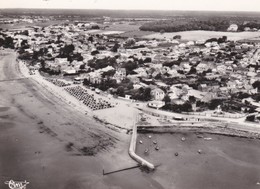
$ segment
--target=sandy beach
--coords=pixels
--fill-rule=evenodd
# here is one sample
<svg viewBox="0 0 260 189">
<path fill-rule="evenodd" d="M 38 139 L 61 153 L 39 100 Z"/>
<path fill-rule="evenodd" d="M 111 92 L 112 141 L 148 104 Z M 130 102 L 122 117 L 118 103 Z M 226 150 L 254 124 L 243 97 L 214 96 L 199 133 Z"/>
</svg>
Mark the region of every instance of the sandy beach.
<svg viewBox="0 0 260 189">
<path fill-rule="evenodd" d="M 96 188 L 100 189 L 113 188 L 119 189 L 146 188 L 176 188 L 180 189 L 199 188 L 225 189 L 260 188 L 256 183 L 260 181 L 260 170 L 259 163 L 260 152 L 258 148 L 260 144 L 259 140 L 208 134 L 202 134 L 206 138 L 212 138 L 208 141 L 198 138 L 196 134 L 184 131 L 171 134 L 139 134 L 138 141 L 142 140 L 143 144 L 137 143 L 137 154 L 158 166 L 155 171 L 150 173 L 144 172 L 139 169 L 134 169 L 105 176 L 102 175 L 102 171 L 108 172 L 137 165 L 128 155 L 128 149 L 131 135 L 126 134 L 126 130 L 131 128 L 132 121 L 125 124 L 124 120 L 131 120 L 134 107 L 127 102 L 119 104 L 117 108 L 101 110 L 93 112 L 66 92 L 39 76 L 31 76 L 26 73 L 26 65 L 17 66 L 15 53 L 11 51 L 7 52 L 0 59 L 0 111 L 0 182 L 3 183 L 8 180 L 26 180 L 30 182 L 29 187 L 38 189 L 53 188 L 63 189 L 74 188 Z M 110 123 L 120 126 L 126 129 L 110 129 L 113 128 L 93 119 L 93 114 L 97 116 L 101 114 L 100 118 Z M 154 140 L 159 147 L 159 151 L 155 150 Z M 148 148 L 149 154 L 143 153 Z M 0 188 L 8 188 L 7 184 Z M 153 135 L 150 140 L 148 135 Z M 180 140 L 185 136 L 185 141 Z M 202 154 L 197 154 L 200 149 Z M 178 156 L 174 155 L 178 151 Z"/>
<path fill-rule="evenodd" d="M 38 82 L 31 78 L 26 78 L 21 74 L 17 65 L 15 53 L 6 51 L 4 56 L 0 56 L 0 97 L 0 172 L 0 188 L 9 188 L 4 182 L 11 179 L 21 181 L 26 180 L 30 183 L 28 188 L 35 188 L 39 189 L 54 188 L 66 189 L 71 188 L 146 188 L 153 183 L 157 186 L 158 184 L 145 174 L 136 169 L 117 174 L 106 176 L 101 175 L 103 170 L 109 171 L 132 166 L 137 164 L 128 155 L 128 149 L 130 138 L 125 132 L 116 132 L 101 124 L 78 109 L 73 109 L 73 103 L 69 103 L 45 88 Z M 129 178 L 139 181 L 134 183 Z"/>
</svg>

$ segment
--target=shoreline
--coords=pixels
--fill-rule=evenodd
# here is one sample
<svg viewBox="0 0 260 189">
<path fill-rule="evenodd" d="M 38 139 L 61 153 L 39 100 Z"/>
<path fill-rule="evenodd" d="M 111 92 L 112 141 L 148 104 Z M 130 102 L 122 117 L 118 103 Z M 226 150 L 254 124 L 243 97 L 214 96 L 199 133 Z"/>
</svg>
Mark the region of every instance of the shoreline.
<svg viewBox="0 0 260 189">
<path fill-rule="evenodd" d="M 60 100 L 66 103 L 73 108 L 77 110 L 86 116 L 93 120 L 98 122 L 99 123 L 103 126 L 108 128 L 116 132 L 119 132 L 128 131 L 128 129 L 109 122 L 108 121 L 98 117 L 92 110 L 83 104 L 83 103 L 72 96 L 63 88 L 59 87 L 48 81 L 47 81 L 45 77 L 41 75 L 37 70 L 36 75 L 28 75 L 29 71 L 27 65 L 21 61 L 17 61 L 18 65 L 18 70 L 22 76 L 26 78 L 31 79 L 39 85 L 46 89 L 49 92 Z"/>
<path fill-rule="evenodd" d="M 66 91 L 64 89 L 57 86 L 48 81 L 38 72 L 36 77 L 28 75 L 28 67 L 24 63 L 18 62 L 18 68 L 20 72 L 24 77 L 33 79 L 37 83 L 45 88 L 51 93 L 56 96 L 61 100 L 65 102 L 70 106 L 78 110 L 90 118 L 98 122 L 104 126 L 116 132 L 122 132 L 126 131 L 127 133 L 133 129 L 131 128 L 127 128 L 119 126 L 104 118 L 101 118 L 96 115 L 100 112 L 95 113 L 92 111 L 81 102 L 72 96 Z M 178 123 L 179 125 L 174 126 L 175 128 L 171 126 L 147 126 L 138 125 L 137 131 L 140 132 L 140 127 L 143 127 L 142 131 L 150 129 L 154 130 L 154 132 L 165 132 L 163 133 L 169 132 L 169 133 L 173 132 L 172 130 L 176 129 L 180 132 L 180 130 L 186 131 L 189 130 L 192 132 L 209 132 L 212 134 L 218 134 L 234 136 L 241 136 L 241 134 L 247 138 L 252 138 L 248 135 L 257 135 L 257 138 L 260 138 L 260 132 L 253 132 L 247 129 L 245 124 L 243 130 L 238 128 L 229 128 L 224 131 L 222 126 L 223 129 L 217 129 L 217 127 L 221 128 L 221 127 L 217 126 L 215 128 L 211 126 L 206 126 L 211 124 L 208 122 L 202 121 L 197 123 L 193 126 L 182 126 L 179 124 L 190 124 L 188 123 Z M 218 120 L 226 125 L 232 125 L 228 122 L 223 122 L 222 120 Z M 143 111 L 141 112 L 147 113 L 145 109 L 144 110 L 137 108 L 136 110 Z M 162 129 L 162 128 L 166 131 L 158 131 Z M 187 115 L 183 114 L 183 116 L 188 117 Z M 194 126 L 198 124 L 202 126 Z M 253 127 L 255 124 L 252 123 Z M 233 133 L 230 132 L 233 131 Z"/>
<path fill-rule="evenodd" d="M 172 127 L 168 126 L 164 127 L 158 127 L 150 126 L 142 127 L 142 126 L 138 128 L 138 133 L 144 134 L 147 133 L 151 133 L 162 134 L 169 133 L 167 134 L 176 133 L 185 133 L 187 132 L 192 133 L 196 133 L 200 134 L 204 133 L 218 135 L 233 137 L 245 138 L 250 139 L 255 139 L 260 140 L 260 133 L 256 133 L 245 131 L 229 128 L 223 128 L 203 127 L 198 127 L 180 126 L 176 126 Z"/>
<path fill-rule="evenodd" d="M 164 188 L 192 188 L 196 189 L 207 188 L 217 189 L 222 188 L 224 189 L 233 188 L 241 189 L 248 188 L 256 189 L 259 181 L 259 157 L 260 153 L 259 148 L 260 140 L 256 140 L 245 138 L 234 137 L 204 133 L 202 134 L 190 132 L 165 133 L 161 134 L 154 133 L 140 134 L 137 139 L 144 143 L 138 145 L 137 150 L 137 154 L 148 159 L 150 161 L 157 165 L 159 165 L 156 170 L 152 175 L 152 178 L 156 179 Z M 159 150 L 155 149 L 156 144 L 159 148 Z M 157 141 L 155 145 L 153 141 Z"/>
</svg>

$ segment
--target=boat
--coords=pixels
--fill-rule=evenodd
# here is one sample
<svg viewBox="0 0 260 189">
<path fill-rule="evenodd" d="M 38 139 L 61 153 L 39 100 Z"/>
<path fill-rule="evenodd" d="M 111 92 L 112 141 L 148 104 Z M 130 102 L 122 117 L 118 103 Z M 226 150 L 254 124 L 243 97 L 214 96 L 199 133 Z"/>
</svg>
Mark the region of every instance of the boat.
<svg viewBox="0 0 260 189">
<path fill-rule="evenodd" d="M 203 136 L 201 135 L 197 135 L 197 138 L 203 138 Z"/>
<path fill-rule="evenodd" d="M 157 147 L 156 145 L 155 150 L 157 150 L 158 152 L 159 148 L 158 145 Z"/>
</svg>

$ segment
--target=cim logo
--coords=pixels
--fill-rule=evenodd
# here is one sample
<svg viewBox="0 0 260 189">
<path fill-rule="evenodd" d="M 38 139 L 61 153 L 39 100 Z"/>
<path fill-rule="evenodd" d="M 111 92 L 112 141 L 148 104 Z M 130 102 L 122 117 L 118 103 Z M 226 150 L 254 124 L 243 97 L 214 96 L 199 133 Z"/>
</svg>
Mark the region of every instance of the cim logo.
<svg viewBox="0 0 260 189">
<path fill-rule="evenodd" d="M 25 180 L 26 181 L 17 181 L 11 180 L 9 181 L 5 181 L 4 183 L 8 185 L 10 189 L 26 189 L 26 185 L 27 185 L 30 183 Z"/>
</svg>

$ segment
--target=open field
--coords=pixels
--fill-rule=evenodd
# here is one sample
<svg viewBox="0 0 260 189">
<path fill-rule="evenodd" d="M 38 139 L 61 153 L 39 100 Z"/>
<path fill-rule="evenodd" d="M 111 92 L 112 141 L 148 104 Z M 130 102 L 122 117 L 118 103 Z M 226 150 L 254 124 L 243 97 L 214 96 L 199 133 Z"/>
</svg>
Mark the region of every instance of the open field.
<svg viewBox="0 0 260 189">
<path fill-rule="evenodd" d="M 121 23 L 115 22 L 111 24 L 109 24 L 109 28 L 108 26 L 105 30 L 112 31 L 134 31 L 139 30 L 139 26 L 140 28 L 141 24 L 132 24 L 128 22 L 126 23 Z"/>
<path fill-rule="evenodd" d="M 152 39 L 154 38 L 159 39 L 171 39 L 176 35 L 181 35 L 183 40 L 206 40 L 210 38 L 218 38 L 223 36 L 227 36 L 228 40 L 232 40 L 236 41 L 238 40 L 255 38 L 260 36 L 260 32 L 225 32 L 207 31 L 182 31 L 184 32 L 180 32 L 162 33 L 164 34 L 158 33 L 152 34 L 144 36 L 145 38 Z"/>
<path fill-rule="evenodd" d="M 154 32 L 146 31 L 134 30 L 136 31 L 128 31 L 119 35 L 122 37 L 131 37 L 129 38 L 134 37 L 139 38 L 143 38 L 143 36 L 154 34 Z"/>
<path fill-rule="evenodd" d="M 117 35 L 121 37 L 136 37 L 138 38 L 147 35 L 153 34 L 156 32 L 144 31 L 140 31 L 139 28 L 142 25 L 138 24 L 131 24 L 130 22 L 126 23 L 120 23 L 114 22 L 116 23 L 110 23 L 109 26 L 104 29 L 98 30 L 90 30 L 86 31 L 86 33 L 95 34 L 113 35 Z"/>
<path fill-rule="evenodd" d="M 228 137 L 219 135 L 205 134 L 201 134 L 203 138 L 199 138 L 198 138 L 196 134 L 187 132 L 179 132 L 181 133 L 165 134 L 155 134 L 151 133 L 143 134 L 139 134 L 139 140 L 142 140 L 143 144 L 137 143 L 137 154 L 143 157 L 156 165 L 160 165 L 152 175 L 153 178 L 160 183 L 165 188 L 192 189 L 244 189 L 246 188 L 255 189 L 259 188 L 258 182 L 260 181 L 260 159 L 259 140 L 249 139 L 234 137 Z M 154 150 L 156 145 L 160 147 L 159 151 Z M 144 153 L 145 149 L 150 149 L 147 154 Z M 185 141 L 181 141 L 182 137 L 185 137 Z M 153 144 L 153 140 L 157 142 L 157 145 Z M 206 140 L 204 138 L 212 138 L 210 140 Z M 151 139 L 147 138 L 151 134 Z M 199 155 L 198 150 L 202 150 Z M 174 155 L 177 151 L 178 156 Z"/>
</svg>

